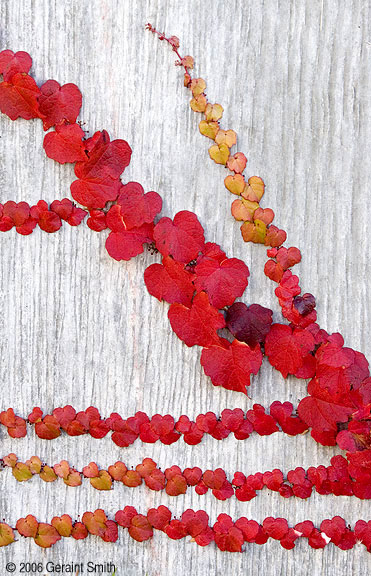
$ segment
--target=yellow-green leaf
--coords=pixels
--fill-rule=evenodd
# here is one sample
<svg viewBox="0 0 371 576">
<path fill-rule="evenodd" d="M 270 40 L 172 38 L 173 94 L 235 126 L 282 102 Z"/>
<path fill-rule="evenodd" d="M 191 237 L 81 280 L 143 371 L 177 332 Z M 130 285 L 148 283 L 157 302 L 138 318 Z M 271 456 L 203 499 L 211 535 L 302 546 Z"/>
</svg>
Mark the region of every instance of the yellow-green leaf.
<svg viewBox="0 0 371 576">
<path fill-rule="evenodd" d="M 204 79 L 200 78 L 195 78 L 197 79 L 192 79 L 191 83 L 190 88 L 194 97 L 196 97 L 203 93 L 206 88 L 206 83 Z"/>
<path fill-rule="evenodd" d="M 199 130 L 201 134 L 213 140 L 215 140 L 215 138 L 219 130 L 219 126 L 217 122 L 213 122 L 213 121 L 208 122 L 204 120 L 202 120 L 199 125 Z"/>
<path fill-rule="evenodd" d="M 223 107 L 219 104 L 212 104 L 208 103 L 205 110 L 205 119 L 208 121 L 216 121 L 220 120 L 223 114 Z"/>
<path fill-rule="evenodd" d="M 101 470 L 98 477 L 90 478 L 90 482 L 92 486 L 98 490 L 110 490 L 112 486 L 112 479 L 108 472 L 105 470 Z"/>
<path fill-rule="evenodd" d="M 243 192 L 245 188 L 246 183 L 244 177 L 240 174 L 236 174 L 234 175 L 230 175 L 225 178 L 224 183 L 226 188 L 233 194 L 237 195 L 241 195 Z"/>
<path fill-rule="evenodd" d="M 190 101 L 190 106 L 194 112 L 204 112 L 206 108 L 207 104 L 207 100 L 205 96 L 206 95 L 201 94 L 201 95 L 194 98 Z"/>
<path fill-rule="evenodd" d="M 10 526 L 5 523 L 0 523 L 0 547 L 6 546 L 10 544 L 15 541 L 15 536 L 13 530 Z"/>
<path fill-rule="evenodd" d="M 224 144 L 220 145 L 222 146 L 214 145 L 209 148 L 209 154 L 211 159 L 218 164 L 220 164 L 224 165 L 227 163 L 229 156 L 229 148 Z"/>
<path fill-rule="evenodd" d="M 20 462 L 19 461 L 13 469 L 12 467 L 12 473 L 16 480 L 20 482 L 26 481 L 32 478 L 32 474 L 29 468 L 26 464 Z"/>
<path fill-rule="evenodd" d="M 237 136 L 235 132 L 233 130 L 229 130 L 225 131 L 220 129 L 215 139 L 216 143 L 220 145 L 225 144 L 230 148 L 234 145 L 235 145 L 237 140 Z"/>
</svg>

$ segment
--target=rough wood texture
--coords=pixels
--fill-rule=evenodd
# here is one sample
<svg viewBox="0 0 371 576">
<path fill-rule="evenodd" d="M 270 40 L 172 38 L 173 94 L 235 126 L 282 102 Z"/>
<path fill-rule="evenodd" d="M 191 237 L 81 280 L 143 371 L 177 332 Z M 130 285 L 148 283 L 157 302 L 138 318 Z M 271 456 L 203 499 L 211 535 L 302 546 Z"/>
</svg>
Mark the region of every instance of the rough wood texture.
<svg viewBox="0 0 371 576">
<path fill-rule="evenodd" d="M 245 259 L 253 273 L 243 301 L 273 306 L 276 320 L 280 317 L 272 285 L 263 275 L 265 249 L 244 244 L 230 213 L 231 198 L 223 187 L 224 170 L 208 160 L 208 142 L 197 132 L 199 117 L 191 111 L 171 51 L 143 29 L 147 21 L 180 37 L 183 52 L 194 55 L 198 73 L 208 81 L 208 95 L 225 106 L 224 125 L 238 131 L 238 148 L 249 155 L 248 174 L 258 174 L 266 180 L 266 205 L 275 209 L 278 223 L 287 230 L 289 243 L 302 248 L 304 258 L 299 268 L 303 289 L 317 295 L 319 322 L 329 331 L 341 331 L 347 344 L 371 357 L 369 330 L 371 318 L 368 241 L 371 206 L 369 200 L 371 167 L 370 140 L 370 2 L 366 0 L 313 0 L 147 1 L 91 0 L 58 2 L 50 0 L 2 0 L 0 7 L 0 49 L 26 50 L 32 55 L 37 82 L 52 78 L 80 85 L 84 99 L 81 117 L 90 131 L 106 128 L 113 137 L 127 138 L 133 149 L 132 162 L 123 179 L 140 181 L 146 189 L 158 190 L 164 199 L 163 213 L 170 215 L 181 209 L 196 210 L 210 239 L 222 244 L 228 254 Z M 36 230 L 29 238 L 10 233 L 1 236 L 1 408 L 13 406 L 23 415 L 35 404 L 48 411 L 71 402 L 79 410 L 95 404 L 105 416 L 113 410 L 129 416 L 137 410 L 188 415 L 234 407 L 249 408 L 255 401 L 267 405 L 275 399 L 297 402 L 305 394 L 305 382 L 284 380 L 265 363 L 251 387 L 251 400 L 213 387 L 200 370 L 198 350 L 186 348 L 169 330 L 166 307 L 147 294 L 142 272 L 154 259 L 148 252 L 129 263 L 118 263 L 109 258 L 104 247 L 104 234 L 93 233 L 84 225 L 75 230 L 66 226 L 53 236 Z M 315 552 L 303 541 L 292 551 L 283 550 L 276 541 L 262 547 L 252 545 L 241 555 L 220 552 L 212 545 L 204 550 L 186 540 L 174 543 L 158 533 L 149 543 L 137 544 L 122 531 L 117 544 L 107 544 L 92 537 L 83 543 L 65 540 L 46 552 L 27 539 L 0 551 L 0 570 L 4 573 L 6 561 L 115 562 L 120 576 L 173 574 L 360 575 L 370 573 L 370 556 L 362 545 L 345 553 L 332 546 Z M 176 500 L 141 488 L 132 490 L 117 486 L 111 493 L 99 493 L 85 484 L 80 488 L 44 484 L 36 478 L 26 484 L 17 484 L 8 471 L 1 473 L 1 516 L 12 522 L 30 512 L 47 521 L 60 512 L 75 515 L 101 506 L 110 513 L 130 503 L 142 510 L 164 503 L 179 513 L 189 507 L 206 509 L 214 522 L 221 511 L 261 520 L 270 515 L 287 517 L 291 524 L 309 518 L 316 522 L 339 513 L 353 525 L 358 518 L 370 518 L 370 504 L 349 498 L 314 496 L 307 501 L 287 500 L 266 491 L 249 503 L 215 501 L 210 495 L 199 497 L 192 491 Z M 62 438 L 50 443 L 34 438 L 11 441 L 1 431 L 1 454 L 14 451 L 25 459 L 36 453 L 51 463 L 63 458 L 80 467 L 95 459 L 101 467 L 122 459 L 134 466 L 147 455 L 164 467 L 169 465 L 215 467 L 222 465 L 230 475 L 238 469 L 251 473 L 268 469 L 328 464 L 334 450 L 319 447 L 307 436 L 292 439 L 280 435 L 237 442 L 232 437 L 221 443 L 210 438 L 193 448 L 180 442 L 170 447 L 135 444 L 124 451 L 108 440 Z M 0 116 L 0 200 L 49 200 L 68 196 L 74 170 L 45 158 L 42 148 L 43 132 L 41 122 L 12 121 Z"/>
</svg>

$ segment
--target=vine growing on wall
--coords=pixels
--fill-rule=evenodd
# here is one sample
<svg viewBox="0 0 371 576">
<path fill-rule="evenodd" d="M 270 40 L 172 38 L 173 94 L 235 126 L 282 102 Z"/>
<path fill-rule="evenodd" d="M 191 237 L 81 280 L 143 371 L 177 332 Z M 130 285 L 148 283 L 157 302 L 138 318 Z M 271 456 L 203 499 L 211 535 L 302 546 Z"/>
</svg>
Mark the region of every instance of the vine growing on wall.
<svg viewBox="0 0 371 576">
<path fill-rule="evenodd" d="M 0 231 L 30 235 L 37 226 L 46 233 L 57 232 L 65 221 L 72 226 L 80 225 L 86 217 L 89 229 L 104 234 L 107 253 L 117 261 L 127 261 L 143 252 L 145 245 L 162 259 L 144 270 L 145 285 L 152 296 L 169 304 L 168 316 L 171 329 L 188 347 L 201 346 L 201 366 L 213 385 L 246 395 L 252 376 L 258 373 L 264 356 L 285 378 L 290 375 L 309 380 L 308 394 L 295 409 L 291 403 L 272 402 L 269 412 L 256 403 L 251 410 L 223 410 L 219 417 L 210 412 L 198 415 L 194 422 L 184 414 L 177 421 L 170 415 L 148 416 L 141 412 L 125 418 L 115 413 L 104 419 L 94 406 L 78 413 L 71 405 L 55 409 L 46 415 L 36 406 L 27 417 L 20 417 L 10 408 L 0 413 L 0 421 L 12 438 L 23 438 L 31 424 L 39 437 L 50 441 L 64 432 L 73 437 L 87 434 L 100 439 L 111 433 L 113 442 L 124 448 L 137 440 L 170 444 L 182 438 L 190 445 L 198 444 L 206 433 L 219 441 L 233 433 L 236 439 L 245 440 L 254 432 L 265 436 L 280 431 L 293 436 L 309 430 L 319 444 L 342 447 L 346 455 L 333 457 L 330 466 L 299 468 L 284 473 L 278 470 L 246 476 L 238 471 L 231 480 L 222 469 L 202 471 L 198 468 L 182 470 L 175 465 L 162 472 L 149 457 L 131 471 L 120 461 L 102 471 L 93 461 L 78 472 L 65 461 L 50 465 L 35 456 L 23 463 L 12 453 L 1 460 L 18 481 L 26 481 L 38 474 L 43 481 L 54 482 L 58 477 L 71 486 L 79 486 L 85 476 L 96 490 L 110 490 L 117 481 L 131 488 L 144 482 L 148 488 L 176 496 L 193 486 L 199 495 L 211 490 L 215 497 L 224 500 L 233 496 L 242 501 L 250 500 L 266 486 L 286 497 L 308 498 L 314 489 L 321 494 L 351 495 L 364 499 L 371 499 L 371 381 L 367 359 L 360 353 L 345 346 L 341 334 L 329 334 L 316 323 L 315 297 L 309 293 L 302 293 L 298 277 L 290 270 L 302 260 L 299 248 L 283 246 L 287 232 L 273 225 L 274 211 L 260 206 L 264 191 L 264 181 L 257 176 L 244 177 L 247 161 L 243 152 L 230 152 L 238 140 L 235 131 L 221 128 L 222 106 L 208 102 L 204 79 L 192 77 L 194 58 L 180 56 L 178 38 L 165 36 L 148 24 L 148 29 L 169 44 L 178 57 L 177 65 L 184 69 L 184 84 L 191 93 L 191 109 L 203 115 L 199 131 L 214 142 L 209 149 L 209 157 L 232 172 L 225 179 L 225 187 L 236 197 L 231 208 L 233 217 L 241 223 L 242 239 L 267 247 L 266 275 L 277 284 L 275 291 L 282 311 L 283 323 L 273 323 L 271 310 L 257 304 L 248 305 L 237 301 L 247 289 L 250 270 L 242 260 L 227 256 L 219 245 L 206 241 L 201 222 L 194 213 L 184 210 L 172 217 L 160 216 L 163 201 L 157 192 L 146 192 L 138 182 L 121 182 L 121 176 L 131 159 L 131 148 L 125 140 L 111 140 L 105 129 L 88 136 L 78 121 L 83 96 L 77 86 L 49 80 L 39 87 L 30 74 L 32 59 L 26 52 L 0 52 L 0 111 L 11 119 L 41 119 L 45 132 L 44 149 L 47 156 L 60 164 L 73 163 L 76 178 L 71 185 L 71 199 L 38 202 L 32 206 L 25 202 L 8 201 L 0 205 Z M 108 541 L 117 541 L 118 525 L 128 529 L 132 537 L 140 542 L 152 537 L 154 528 L 177 540 L 188 535 L 201 546 L 214 541 L 221 550 L 240 551 L 244 542 L 265 543 L 270 537 L 279 540 L 284 548 L 294 548 L 296 539 L 305 537 L 313 548 L 323 548 L 329 541 L 346 550 L 360 540 L 371 551 L 371 522 L 358 521 L 352 531 L 339 516 L 322 522 L 318 530 L 310 520 L 290 528 L 285 519 L 267 518 L 262 525 L 242 517 L 235 522 L 223 513 L 211 527 L 206 512 L 187 510 L 180 520 L 171 518 L 170 510 L 163 506 L 144 515 L 127 506 L 110 521 L 102 510 L 84 513 L 81 523 L 66 515 L 53 518 L 50 524 L 39 523 L 33 515 L 20 519 L 14 527 L 0 523 L 0 546 L 14 542 L 14 529 L 22 536 L 33 538 L 39 546 L 48 547 L 63 537 L 85 538 L 90 532 Z"/>
</svg>

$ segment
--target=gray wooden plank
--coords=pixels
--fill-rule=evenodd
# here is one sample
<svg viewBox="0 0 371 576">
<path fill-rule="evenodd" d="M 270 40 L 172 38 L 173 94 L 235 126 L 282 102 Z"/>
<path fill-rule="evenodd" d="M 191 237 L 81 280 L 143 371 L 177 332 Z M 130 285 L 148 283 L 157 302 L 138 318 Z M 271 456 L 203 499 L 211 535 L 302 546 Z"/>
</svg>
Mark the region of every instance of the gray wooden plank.
<svg viewBox="0 0 371 576">
<path fill-rule="evenodd" d="M 180 2 L 173 0 L 133 2 L 99 1 L 3 0 L 0 6 L 0 49 L 27 50 L 34 59 L 33 73 L 39 83 L 49 78 L 78 83 L 84 98 L 81 117 L 90 131 L 106 128 L 113 137 L 127 139 L 133 149 L 132 161 L 122 180 L 139 180 L 147 190 L 155 189 L 164 197 L 164 215 L 185 209 L 197 211 L 209 239 L 221 243 L 229 255 L 245 259 L 253 273 L 243 300 L 272 306 L 276 319 L 280 318 L 272 286 L 263 274 L 264 248 L 244 245 L 229 212 L 231 199 L 223 187 L 224 170 L 208 160 L 207 141 L 197 133 L 198 117 L 187 108 L 187 98 L 170 51 L 143 29 L 147 21 L 180 37 L 184 52 L 194 55 L 198 73 L 207 80 L 209 96 L 225 106 L 225 125 L 238 131 L 238 148 L 248 154 L 248 174 L 258 174 L 267 182 L 265 206 L 272 206 L 291 243 L 302 249 L 304 258 L 298 268 L 304 290 L 316 294 L 320 323 L 329 331 L 341 331 L 347 344 L 371 357 L 368 234 L 371 212 L 369 196 L 371 161 L 368 153 L 370 129 L 370 2 L 360 0 L 295 2 L 274 0 Z M 148 252 L 130 262 L 118 264 L 106 255 L 103 237 L 82 226 L 75 230 L 66 226 L 54 236 L 37 231 L 25 239 L 13 233 L 2 234 L 0 272 L 2 320 L 0 342 L 1 408 L 13 406 L 23 415 L 36 403 L 47 411 L 70 402 L 80 410 L 93 403 L 107 416 L 113 410 L 128 416 L 137 410 L 188 415 L 231 407 L 250 408 L 255 401 L 267 405 L 274 399 L 297 401 L 305 394 L 305 383 L 280 378 L 266 363 L 251 386 L 251 400 L 223 390 L 214 389 L 199 367 L 199 351 L 186 348 L 169 330 L 165 306 L 152 299 L 144 288 L 143 271 L 154 259 Z M 1 551 L 2 567 L 8 561 L 114 561 L 120 574 L 256 574 L 367 574 L 371 563 L 363 545 L 345 553 L 331 546 L 322 551 L 311 550 L 303 541 L 292 551 L 283 550 L 278 543 L 250 547 L 243 555 L 222 553 L 213 546 L 195 549 L 188 539 L 176 543 L 157 533 L 152 541 L 139 545 L 122 532 L 116 545 L 90 539 L 84 542 L 64 541 L 44 552 L 26 539 Z M 119 487 L 106 495 L 83 486 L 77 489 L 39 483 L 16 484 L 7 470 L 1 476 L 1 516 L 12 522 L 29 512 L 46 521 L 59 512 L 75 515 L 101 506 L 111 513 L 129 503 L 143 510 L 163 502 L 179 514 L 187 507 L 206 509 L 213 522 L 221 511 L 261 520 L 270 515 L 287 517 L 290 523 L 309 518 L 316 522 L 338 513 L 352 524 L 359 518 L 369 518 L 369 504 L 347 498 L 313 496 L 309 501 L 286 501 L 267 491 L 249 503 L 221 502 L 191 493 L 175 499 L 140 488 L 132 491 Z M 123 451 L 107 440 L 61 438 L 49 444 L 34 437 L 10 442 L 1 432 L 2 453 L 15 452 L 25 459 L 36 453 L 51 463 L 62 458 L 79 467 L 95 459 L 102 467 L 122 458 L 132 466 L 148 455 L 161 465 L 224 467 L 228 473 L 327 464 L 336 451 L 317 446 L 307 435 L 293 439 L 277 435 L 238 443 L 230 438 L 220 444 L 209 438 L 196 447 L 135 444 Z M 0 200 L 49 200 L 67 196 L 74 170 L 45 159 L 42 149 L 43 130 L 39 122 L 12 121 L 0 116 Z"/>
</svg>

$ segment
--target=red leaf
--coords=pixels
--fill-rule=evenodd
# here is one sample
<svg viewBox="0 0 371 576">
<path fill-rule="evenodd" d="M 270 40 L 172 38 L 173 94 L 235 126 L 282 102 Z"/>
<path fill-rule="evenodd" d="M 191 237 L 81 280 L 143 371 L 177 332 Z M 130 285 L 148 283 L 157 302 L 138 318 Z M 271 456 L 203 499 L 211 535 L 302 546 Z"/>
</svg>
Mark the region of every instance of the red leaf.
<svg viewBox="0 0 371 576">
<path fill-rule="evenodd" d="M 35 431 L 38 437 L 49 440 L 54 439 L 60 436 L 60 426 L 58 421 L 53 416 L 47 415 L 42 421 L 36 422 L 35 427 Z"/>
<path fill-rule="evenodd" d="M 165 534 L 172 539 L 177 540 L 184 538 L 188 533 L 187 529 L 184 523 L 177 519 L 173 519 L 166 527 L 165 530 Z"/>
<path fill-rule="evenodd" d="M 309 331 L 298 329 L 293 330 L 290 326 L 278 324 L 273 324 L 266 338 L 265 345 L 265 351 L 271 364 L 286 378 L 288 374 L 294 374 L 303 366 L 303 358 L 307 355 L 309 351 L 313 350 L 315 345 L 314 338 Z"/>
<path fill-rule="evenodd" d="M 176 214 L 173 221 L 169 218 L 162 218 L 155 227 L 154 236 L 157 248 L 163 256 L 167 256 L 171 255 L 177 262 L 187 263 L 196 258 L 204 246 L 204 231 L 196 215 L 188 211 L 181 211 Z"/>
<path fill-rule="evenodd" d="M 125 506 L 124 510 L 119 510 L 115 515 L 115 520 L 118 524 L 119 525 L 125 528 L 127 528 L 130 526 L 132 518 L 133 518 L 138 515 L 137 511 L 134 507 L 130 506 Z"/>
<path fill-rule="evenodd" d="M 223 315 L 218 312 L 217 309 L 211 306 L 206 292 L 201 292 L 195 296 L 190 309 L 181 304 L 172 304 L 168 312 L 168 316 L 173 330 L 180 339 L 184 341 L 186 345 L 190 347 L 195 345 L 204 346 L 210 346 L 214 344 L 218 344 L 220 340 L 217 331 L 225 326 L 225 321 Z"/>
<path fill-rule="evenodd" d="M 95 133 L 93 137 L 89 139 L 84 143 L 88 152 L 88 159 L 83 162 L 77 162 L 75 169 L 75 173 L 79 180 L 73 182 L 71 186 L 72 195 L 76 201 L 90 209 L 103 208 L 108 201 L 116 200 L 121 186 L 119 178 L 121 174 L 130 162 L 131 153 L 131 149 L 126 141 L 122 140 L 115 140 L 111 142 L 107 131 Z"/>
<path fill-rule="evenodd" d="M 250 386 L 250 374 L 257 374 L 262 362 L 262 354 L 259 345 L 252 349 L 247 344 L 234 340 L 228 347 L 220 346 L 212 346 L 203 350 L 201 357 L 201 363 L 204 369 L 206 375 L 210 377 L 214 386 L 221 386 L 227 389 L 242 392 L 247 395 L 246 386 Z"/>
<path fill-rule="evenodd" d="M 138 227 L 145 223 L 151 223 L 157 214 L 161 211 L 162 205 L 162 198 L 155 192 L 151 191 L 145 194 L 142 186 L 136 182 L 130 182 L 121 187 L 120 193 L 117 202 L 121 209 L 121 214 L 128 229 Z"/>
<path fill-rule="evenodd" d="M 195 290 L 192 281 L 193 275 L 185 270 L 183 265 L 169 256 L 162 258 L 162 264 L 153 264 L 146 269 L 144 273 L 144 280 L 149 293 L 160 301 L 164 300 L 170 303 L 178 303 L 188 307 L 191 305 L 192 297 Z"/>
<path fill-rule="evenodd" d="M 171 512 L 166 506 L 160 505 L 157 509 L 153 508 L 148 510 L 147 517 L 149 522 L 155 529 L 159 530 L 164 531 L 166 527 L 170 522 L 171 518 Z"/>
<path fill-rule="evenodd" d="M 39 117 L 38 98 L 40 91 L 33 78 L 26 74 L 18 73 L 12 77 L 10 82 L 5 82 L 0 83 L 0 111 L 8 116 L 11 120 L 15 120 L 19 117 L 23 118 L 27 120 Z"/>
<path fill-rule="evenodd" d="M 140 515 L 142 514 L 138 514 L 131 519 L 131 523 L 129 527 L 129 533 L 131 537 L 137 541 L 142 542 L 147 540 L 153 537 L 153 529 L 146 516 Z"/>
<path fill-rule="evenodd" d="M 118 261 L 125 260 L 129 260 L 134 257 L 143 252 L 143 244 L 148 243 L 152 241 L 153 228 L 153 224 L 143 224 L 141 227 L 123 231 L 124 232 L 111 232 L 108 237 L 105 245 L 108 252 L 111 257 Z"/>
<path fill-rule="evenodd" d="M 16 529 L 22 536 L 29 537 L 35 537 L 37 533 L 38 525 L 39 525 L 34 515 L 29 515 L 25 518 L 21 518 L 17 521 L 16 525 Z"/>
<path fill-rule="evenodd" d="M 203 290 L 207 292 L 209 297 L 210 303 L 217 308 L 220 309 L 233 304 L 236 298 L 242 295 L 248 284 L 249 270 L 245 263 L 238 259 L 234 258 L 229 259 L 227 258 L 221 261 L 203 255 L 198 261 L 195 270 L 196 275 L 195 284 L 197 291 Z"/>
<path fill-rule="evenodd" d="M 336 430 L 336 424 L 339 422 L 347 422 L 354 409 L 353 407 L 345 406 L 342 400 L 323 400 L 317 397 L 309 396 L 301 400 L 298 407 L 298 412 L 300 417 L 307 425 L 316 430 L 321 431 L 327 431 Z"/>
<path fill-rule="evenodd" d="M 257 304 L 253 304 L 248 307 L 243 302 L 236 302 L 227 310 L 226 321 L 227 327 L 236 338 L 252 347 L 259 343 L 263 343 L 270 329 L 272 322 L 272 311 Z"/>
<path fill-rule="evenodd" d="M 10 50 L 5 50 L 0 53 L 0 74 L 2 74 L 5 81 L 10 81 L 13 76 L 18 73 L 28 73 L 32 65 L 32 60 L 29 54 L 25 52 L 21 51 L 14 53 Z"/>
<path fill-rule="evenodd" d="M 82 522 L 75 522 L 72 529 L 71 535 L 75 540 L 79 540 L 87 538 L 88 534 L 88 530 Z"/>
<path fill-rule="evenodd" d="M 95 231 L 99 232 L 105 230 L 107 227 L 106 219 L 106 215 L 103 211 L 99 210 L 90 210 L 89 215 L 90 213 L 90 216 L 87 221 L 87 224 L 89 228 Z"/>
<path fill-rule="evenodd" d="M 73 202 L 69 198 L 65 198 L 60 201 L 55 199 L 50 206 L 50 210 L 58 214 L 61 219 L 66 221 L 70 226 L 76 226 L 80 224 L 87 214 L 88 213 L 84 210 L 75 206 Z"/>
<path fill-rule="evenodd" d="M 282 266 L 283 270 L 287 270 L 287 269 L 292 267 L 301 261 L 301 253 L 299 249 L 295 247 L 289 247 L 288 249 L 284 247 L 280 247 L 276 254 L 276 259 L 278 263 Z"/>
<path fill-rule="evenodd" d="M 72 406 L 68 405 L 63 408 L 57 408 L 53 410 L 53 415 L 59 423 L 60 424 L 62 428 L 66 430 L 71 423 L 72 423 L 76 416 L 76 411 Z"/>
<path fill-rule="evenodd" d="M 85 161 L 87 157 L 85 153 L 84 143 L 82 139 L 84 136 L 84 132 L 78 124 L 64 124 L 60 125 L 57 125 L 54 132 L 51 132 L 45 135 L 43 145 L 47 156 L 52 159 L 62 164 L 67 163 L 74 163 L 80 161 Z"/>
<path fill-rule="evenodd" d="M 48 80 L 40 87 L 39 105 L 39 109 L 43 119 L 44 130 L 48 130 L 50 127 L 55 126 L 64 122 L 71 124 L 75 123 L 80 111 L 82 103 L 82 95 L 79 89 L 75 84 L 70 83 L 62 86 L 55 80 Z"/>
<path fill-rule="evenodd" d="M 241 552 L 244 541 L 244 537 L 242 531 L 234 525 L 230 517 L 225 514 L 220 514 L 218 517 L 218 521 L 214 524 L 213 528 L 215 535 L 215 542 L 220 550 L 232 552 Z"/>
<path fill-rule="evenodd" d="M 181 520 L 185 525 L 188 533 L 194 538 L 207 530 L 209 526 L 208 524 L 209 518 L 208 514 L 204 511 L 200 510 L 195 513 L 192 509 L 188 509 L 181 515 Z"/>
</svg>

